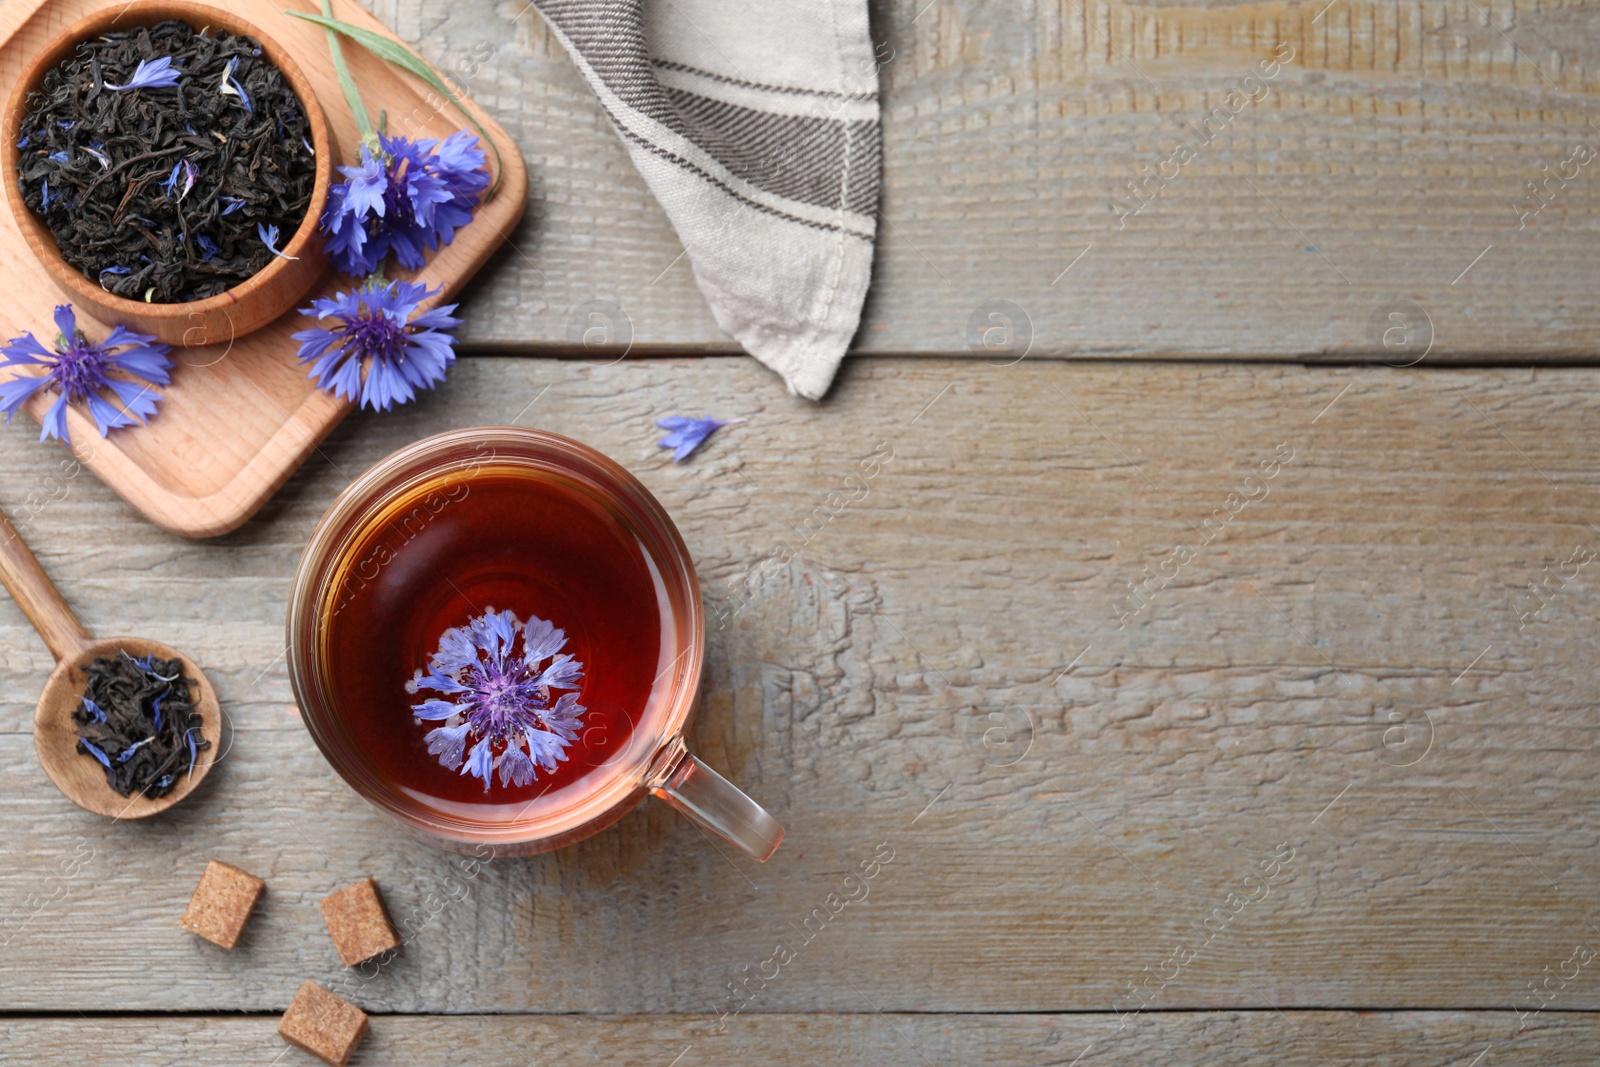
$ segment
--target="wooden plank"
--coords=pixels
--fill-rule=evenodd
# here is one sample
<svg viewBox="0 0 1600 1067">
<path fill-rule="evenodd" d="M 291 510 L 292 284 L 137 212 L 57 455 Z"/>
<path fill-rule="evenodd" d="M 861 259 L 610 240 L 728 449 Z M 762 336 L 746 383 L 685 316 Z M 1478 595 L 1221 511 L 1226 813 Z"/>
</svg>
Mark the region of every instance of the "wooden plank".
<svg viewBox="0 0 1600 1067">
<path fill-rule="evenodd" d="M 80 476 L 32 509 L 60 456 L 13 427 L 0 446 L 0 495 L 69 601 L 96 633 L 141 632 L 190 652 L 215 681 L 236 733 L 209 782 L 184 808 L 146 826 L 111 825 L 70 808 L 36 768 L 25 723 L 48 659 L 11 604 L 0 605 L 0 830 L 10 861 L 0 873 L 0 1000 L 14 1011 L 278 1010 L 301 978 L 342 979 L 315 902 L 340 883 L 373 874 L 413 941 L 361 994 L 373 1011 L 734 1011 L 731 991 L 789 942 L 798 957 L 750 995 L 750 1011 L 860 1010 L 863 992 L 885 1011 L 1132 1011 L 1137 984 L 1156 1008 L 1519 1005 L 1583 943 L 1595 944 L 1596 809 L 1595 571 L 1572 562 L 1539 601 L 1516 597 L 1593 542 L 1600 473 L 1583 442 L 1600 419 L 1592 371 L 1342 371 L 1281 366 L 1024 363 L 1003 370 L 941 360 L 860 360 L 825 408 L 765 390 L 749 361 L 659 360 L 616 364 L 484 358 L 459 363 L 447 388 L 399 414 L 351 418 L 257 520 L 215 543 L 186 544 L 140 522 L 98 482 Z M 790 835 L 770 865 L 728 859 L 668 810 L 648 807 L 574 849 L 472 870 L 380 823 L 327 769 L 294 717 L 281 658 L 283 610 L 299 545 L 348 477 L 400 444 L 455 425 L 518 421 L 581 437 L 633 468 L 678 520 L 704 577 L 712 624 L 698 750 L 782 818 Z M 185 899 L 211 856 L 265 877 L 269 892 L 239 951 L 224 955 L 176 927 Z M 680 468 L 667 463 L 650 420 L 671 410 L 749 416 Z M 895 853 L 857 904 L 830 898 L 882 842 Z M 1551 1008 L 1600 1008 L 1592 963 L 1561 988 Z M 1171 570 L 1175 544 L 1194 554 L 1133 613 L 1126 583 Z"/>
<path fill-rule="evenodd" d="M 856 350 L 881 353 L 967 353 L 970 322 L 1014 304 L 1017 328 L 1039 356 L 1295 357 L 1402 361 L 1490 356 L 1557 360 L 1594 356 L 1600 335 L 1593 255 L 1600 187 L 1583 158 L 1600 147 L 1591 113 L 1600 70 L 1600 38 L 1583 31 L 1593 2 L 1498 5 L 1421 0 L 1316 0 L 1146 8 L 1123 3 L 879 0 L 872 5 L 884 91 L 884 196 L 875 276 Z M 375 0 L 372 9 L 486 104 L 522 145 L 533 172 L 531 211 L 496 267 L 472 292 L 467 336 L 479 346 L 576 348 L 569 320 L 593 301 L 642 352 L 686 347 L 734 351 L 701 301 L 679 242 L 585 87 L 534 11 L 520 0 Z"/>
<path fill-rule="evenodd" d="M 980 1063 L 1002 1067 L 1099 1067 L 1105 1063 L 1159 1062 L 1177 1067 L 1217 1063 L 1310 1067 L 1439 1063 L 1464 1064 L 1487 1046 L 1497 1066 L 1590 1064 L 1600 1025 L 1592 1014 L 1554 1013 L 1535 1028 L 1513 1036 L 1514 1017 L 1494 1012 L 1300 1012 L 1281 1016 L 1266 1012 L 1163 1014 L 1120 1029 L 1115 1015 L 880 1015 L 865 1011 L 849 1015 L 749 1015 L 717 1034 L 711 1017 L 632 1016 L 611 1018 L 511 1015 L 473 1017 L 405 1016 L 374 1018 L 370 1035 L 352 1063 L 451 1067 L 465 1062 L 486 1067 L 517 1064 L 670 1063 L 683 1067 L 780 1063 L 933 1064 Z M 189 1017 L 0 1018 L 8 1064 L 130 1063 L 200 1067 L 270 1062 L 283 1050 L 271 1018 Z M 281 1061 L 294 1067 L 314 1061 L 293 1051 Z"/>
</svg>

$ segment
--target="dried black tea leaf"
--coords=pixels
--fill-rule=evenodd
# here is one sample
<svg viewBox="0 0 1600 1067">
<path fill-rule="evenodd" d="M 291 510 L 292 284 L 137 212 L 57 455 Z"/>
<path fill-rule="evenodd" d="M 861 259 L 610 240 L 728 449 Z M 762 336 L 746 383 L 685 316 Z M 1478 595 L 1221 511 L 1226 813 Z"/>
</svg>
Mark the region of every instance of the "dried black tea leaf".
<svg viewBox="0 0 1600 1067">
<path fill-rule="evenodd" d="M 52 232 L 64 259 L 106 290 L 131 299 L 167 303 L 204 299 L 233 287 L 265 267 L 274 256 L 260 235 L 272 229 L 291 236 L 303 221 L 314 189 L 316 164 L 303 107 L 284 77 L 253 38 L 173 21 L 113 32 L 79 43 L 72 55 L 47 73 L 26 101 L 17 177 L 25 204 Z"/>
<path fill-rule="evenodd" d="M 86 669 L 88 680 L 79 708 L 72 714 L 78 737 L 78 749 L 103 765 L 109 786 L 126 798 L 137 793 L 152 799 L 165 795 L 191 770 L 200 751 L 211 746 L 202 736 L 202 719 L 190 694 L 196 680 L 183 677 L 183 661 L 146 656 L 134 658 L 122 650 L 114 657 L 96 658 Z"/>
</svg>

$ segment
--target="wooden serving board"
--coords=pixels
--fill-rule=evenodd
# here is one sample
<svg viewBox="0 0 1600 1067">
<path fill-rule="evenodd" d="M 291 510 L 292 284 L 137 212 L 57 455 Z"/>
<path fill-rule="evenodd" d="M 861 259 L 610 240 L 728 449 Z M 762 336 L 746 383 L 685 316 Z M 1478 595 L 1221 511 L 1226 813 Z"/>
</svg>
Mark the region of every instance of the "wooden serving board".
<svg viewBox="0 0 1600 1067">
<path fill-rule="evenodd" d="M 144 426 L 115 430 L 103 440 L 86 412 L 69 409 L 68 422 L 76 458 L 155 523 L 185 537 L 213 537 L 238 527 L 261 506 L 353 407 L 317 389 L 297 362 L 291 335 L 308 321 L 294 311 L 232 343 L 174 347 L 175 368 L 156 417 Z M 488 260 L 520 220 L 526 200 L 527 173 L 515 141 L 476 105 L 468 104 L 498 146 L 504 166 L 500 187 L 450 245 L 434 253 L 415 279 L 443 289 L 437 301 L 448 301 Z M 282 41 L 307 73 L 329 118 L 341 163 L 351 163 L 359 137 L 329 59 L 325 30 L 284 14 L 286 7 L 317 11 L 315 0 L 230 0 L 227 7 Z M 343 51 L 372 116 L 386 109 L 393 132 L 439 139 L 467 124 L 457 108 L 439 103 L 427 85 L 347 43 Z M 0 299 L 0 331 L 8 338 L 30 330 L 43 341 L 54 334 L 52 308 L 66 299 L 41 270 L 8 211 L 0 213 L 0 268 L 6 283 Z M 0 4 L 0 86 L 19 78 L 29 56 L 87 13 L 127 0 L 7 0 Z M 391 36 L 387 28 L 351 0 L 334 4 L 334 16 Z M 349 287 L 350 280 L 329 268 L 314 295 Z M 52 398 L 39 395 L 26 408 L 37 421 Z M 94 324 L 80 308 L 80 319 L 95 338 Z"/>
</svg>

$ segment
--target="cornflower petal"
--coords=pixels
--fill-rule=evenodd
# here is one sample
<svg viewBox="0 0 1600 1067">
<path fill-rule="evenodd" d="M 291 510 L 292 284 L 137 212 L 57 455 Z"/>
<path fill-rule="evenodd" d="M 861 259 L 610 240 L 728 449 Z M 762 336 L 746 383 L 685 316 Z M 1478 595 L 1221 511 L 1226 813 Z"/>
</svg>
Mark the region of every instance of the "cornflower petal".
<svg viewBox="0 0 1600 1067">
<path fill-rule="evenodd" d="M 56 354 L 42 345 L 31 332 L 26 332 L 18 337 L 12 339 L 4 346 L 0 350 L 6 357 L 0 366 L 46 363 L 55 359 Z"/>
<path fill-rule="evenodd" d="M 565 752 L 566 740 L 556 734 L 536 729 L 530 729 L 524 733 L 532 756 L 542 766 L 547 773 L 553 773 L 557 768 L 557 764 L 567 758 Z"/>
<path fill-rule="evenodd" d="M 574 660 L 570 654 L 562 654 L 555 657 L 540 676 L 537 685 L 548 688 L 573 688 L 580 682 L 582 677 L 582 664 Z"/>
<path fill-rule="evenodd" d="M 471 725 L 464 722 L 458 725 L 435 728 L 425 735 L 429 753 L 438 756 L 442 766 L 453 771 L 461 767 L 466 737 Z"/>
<path fill-rule="evenodd" d="M 478 649 L 469 626 L 448 629 L 441 635 L 439 649 L 429 662 L 435 674 L 455 674 L 479 663 Z"/>
<path fill-rule="evenodd" d="M 77 327 L 74 310 L 70 304 L 55 305 L 53 316 L 62 344 L 70 344 L 77 335 Z"/>
<path fill-rule="evenodd" d="M 86 398 L 88 408 L 103 438 L 113 429 L 136 424 L 138 420 L 130 417 L 106 400 L 98 393 L 89 393 Z"/>
<path fill-rule="evenodd" d="M 31 377 L 23 376 L 0 382 L 0 410 L 5 410 L 7 423 L 17 410 L 32 396 L 49 383 L 49 378 L 45 376 Z"/>
<path fill-rule="evenodd" d="M 277 246 L 279 238 L 279 228 L 275 225 L 268 225 L 258 222 L 258 237 L 266 247 L 274 256 L 288 260 L 297 260 L 299 256 L 291 256 L 280 250 Z"/>
<path fill-rule="evenodd" d="M 41 425 L 40 442 L 53 438 L 65 441 L 70 441 L 65 419 L 67 396 L 62 392 L 47 411 Z"/>
<path fill-rule="evenodd" d="M 247 113 L 253 113 L 253 109 L 247 95 L 238 81 L 233 77 L 238 61 L 238 56 L 228 58 L 218 90 L 222 95 L 233 95 L 239 98 L 242 105 Z"/>
<path fill-rule="evenodd" d="M 115 763 L 122 764 L 132 757 L 138 750 L 153 741 L 155 737 L 151 736 L 134 743 L 123 750 L 115 759 Z"/>
<path fill-rule="evenodd" d="M 529 784 L 537 773 L 532 760 L 520 747 L 509 747 L 503 755 L 500 765 L 501 784 L 519 787 Z"/>
<path fill-rule="evenodd" d="M 144 422 L 155 413 L 160 398 L 149 385 L 141 385 L 135 382 L 113 380 L 108 383 L 127 413 L 139 422 Z"/>
<path fill-rule="evenodd" d="M 565 645 L 566 637 L 564 630 L 555 627 L 553 623 L 542 619 L 535 618 L 529 620 L 524 634 L 525 660 L 531 666 L 555 654 Z"/>
<path fill-rule="evenodd" d="M 493 763 L 493 755 L 490 741 L 486 738 L 476 744 L 469 753 L 461 771 L 462 774 L 468 774 L 483 779 L 486 792 L 492 783 Z"/>
<path fill-rule="evenodd" d="M 669 416 L 657 420 L 657 426 L 672 432 L 658 442 L 658 447 L 674 448 L 674 462 L 682 463 L 720 428 L 744 420 L 740 419 L 720 420 L 711 417 L 700 419 L 677 416 Z"/>
<path fill-rule="evenodd" d="M 429 721 L 443 721 L 467 709 L 465 704 L 454 704 L 447 701 L 436 699 L 430 699 L 419 705 L 414 706 L 413 713 L 417 718 Z"/>
<path fill-rule="evenodd" d="M 140 60 L 127 83 L 120 85 L 105 83 L 105 88 L 117 91 L 125 91 L 144 88 L 164 88 L 177 86 L 181 69 L 173 65 L 172 58 L 167 55 L 151 60 Z"/>
</svg>

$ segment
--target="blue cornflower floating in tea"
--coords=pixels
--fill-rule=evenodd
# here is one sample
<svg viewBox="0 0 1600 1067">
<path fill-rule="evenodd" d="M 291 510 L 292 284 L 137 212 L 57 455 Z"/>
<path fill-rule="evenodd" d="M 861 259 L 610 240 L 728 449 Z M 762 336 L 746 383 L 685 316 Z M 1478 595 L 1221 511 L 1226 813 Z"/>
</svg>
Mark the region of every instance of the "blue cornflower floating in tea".
<svg viewBox="0 0 1600 1067">
<path fill-rule="evenodd" d="M 441 634 L 438 650 L 429 657 L 427 675 L 419 669 L 405 688 L 412 694 L 428 689 L 443 695 L 411 706 L 418 721 L 442 723 L 425 734 L 428 750 L 445 768 L 481 779 L 487 792 L 498 769 L 501 785 L 522 786 L 536 779 L 539 769 L 553 773 L 578 735 L 585 708 L 577 702 L 583 664 L 564 652 L 566 633 L 548 621 L 533 616 L 524 625 L 512 611 L 497 612 L 491 607 L 485 613 Z"/>
<path fill-rule="evenodd" d="M 155 413 L 159 399 L 158 387 L 170 383 L 170 348 L 150 335 L 135 334 L 118 324 L 103 342 L 91 343 L 77 324 L 71 304 L 57 306 L 54 317 L 58 332 L 54 351 L 45 347 L 29 331 L 0 347 L 0 368 L 42 366 L 47 372 L 39 376 L 20 375 L 0 383 L 0 409 L 9 419 L 34 393 L 51 388 L 59 394 L 42 421 L 41 441 L 52 437 L 70 443 L 65 416 L 67 403 L 84 401 L 103 438 L 112 429 L 142 423 Z M 121 404 L 120 408 L 107 399 L 107 392 Z"/>
<path fill-rule="evenodd" d="M 656 420 L 656 425 L 671 432 L 657 443 L 659 447 L 674 449 L 673 462 L 682 463 L 718 430 L 724 426 L 745 421 L 741 419 L 719 420 L 712 418 L 697 419 L 681 416 L 670 416 Z"/>
<path fill-rule="evenodd" d="M 87 683 L 78 709 L 73 714 L 80 750 L 103 766 L 108 785 L 124 798 L 137 794 L 152 798 L 161 797 L 192 771 L 199 751 L 210 746 L 210 742 L 200 737 L 203 722 L 190 693 L 195 680 L 183 677 L 183 662 L 147 656 L 133 657 L 121 651 L 116 656 L 97 658 L 85 668 Z"/>
<path fill-rule="evenodd" d="M 456 304 L 443 305 L 415 315 L 418 305 L 441 292 L 413 282 L 395 281 L 383 286 L 367 286 L 355 291 L 317 299 L 300 313 L 333 324 L 296 332 L 292 338 L 300 343 L 298 361 L 311 364 L 309 374 L 320 388 L 375 410 L 388 410 L 395 404 L 411 401 L 419 389 L 429 389 L 443 379 L 455 359 L 454 337 L 447 332 L 462 321 L 450 315 Z"/>
<path fill-rule="evenodd" d="M 360 164 L 339 167 L 347 181 L 331 185 L 321 224 L 328 236 L 326 250 L 339 269 L 355 278 L 376 272 L 391 253 L 400 266 L 411 271 L 423 266 L 425 252 L 451 243 L 456 230 L 467 223 L 490 180 L 477 137 L 463 129 L 440 141 L 375 134 L 375 142 L 362 145 Z"/>
<path fill-rule="evenodd" d="M 171 56 L 161 56 L 152 60 L 141 59 L 127 82 L 121 85 L 105 82 L 105 88 L 118 91 L 126 91 L 138 89 L 171 88 L 178 85 L 181 69 L 173 64 Z"/>
</svg>

